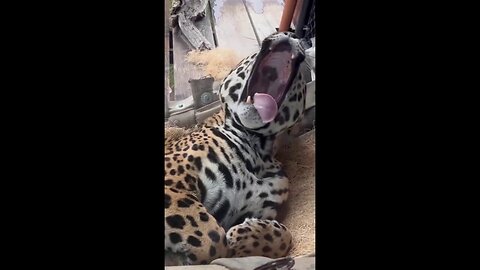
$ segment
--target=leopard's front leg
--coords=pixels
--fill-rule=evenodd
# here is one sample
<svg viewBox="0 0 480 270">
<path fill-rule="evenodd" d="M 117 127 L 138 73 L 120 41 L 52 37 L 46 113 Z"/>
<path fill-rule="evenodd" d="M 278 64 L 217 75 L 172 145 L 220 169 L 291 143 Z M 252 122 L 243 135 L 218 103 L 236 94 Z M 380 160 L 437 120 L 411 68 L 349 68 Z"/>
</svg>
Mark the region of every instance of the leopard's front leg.
<svg viewBox="0 0 480 270">
<path fill-rule="evenodd" d="M 255 194 L 260 200 L 260 210 L 256 213 L 255 217 L 261 219 L 275 219 L 277 216 L 279 208 L 285 203 L 288 198 L 289 186 L 289 181 L 279 162 L 274 160 L 270 166 L 259 175 L 259 180 L 256 181 L 256 190 Z"/>
</svg>

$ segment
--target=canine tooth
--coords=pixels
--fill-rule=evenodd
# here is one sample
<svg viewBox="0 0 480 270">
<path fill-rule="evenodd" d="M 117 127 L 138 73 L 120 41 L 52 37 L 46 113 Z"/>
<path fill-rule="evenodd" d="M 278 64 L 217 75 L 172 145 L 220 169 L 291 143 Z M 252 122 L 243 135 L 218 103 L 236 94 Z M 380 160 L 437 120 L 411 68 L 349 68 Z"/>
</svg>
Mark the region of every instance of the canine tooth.
<svg viewBox="0 0 480 270">
<path fill-rule="evenodd" d="M 251 96 L 248 96 L 246 102 L 248 104 L 252 104 Z"/>
</svg>

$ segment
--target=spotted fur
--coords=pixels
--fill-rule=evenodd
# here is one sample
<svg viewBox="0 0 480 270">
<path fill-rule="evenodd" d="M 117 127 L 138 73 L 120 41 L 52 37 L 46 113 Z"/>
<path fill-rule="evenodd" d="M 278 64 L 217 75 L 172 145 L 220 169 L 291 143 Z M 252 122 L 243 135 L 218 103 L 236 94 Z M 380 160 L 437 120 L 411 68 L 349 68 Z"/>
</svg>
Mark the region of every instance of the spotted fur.
<svg viewBox="0 0 480 270">
<path fill-rule="evenodd" d="M 257 60 L 273 45 L 288 42 L 295 52 L 297 66 L 303 63 L 304 56 L 298 45 L 298 40 L 289 33 L 276 33 L 264 40 L 260 51 L 242 60 L 223 81 L 219 93 L 223 109 L 220 113 L 208 119 L 203 126 L 183 136 L 165 142 L 165 244 L 166 264 L 206 264 L 217 258 L 260 255 L 275 258 L 285 256 L 291 247 L 292 237 L 285 226 L 274 220 L 277 216 L 278 209 L 288 198 L 288 179 L 282 169 L 281 164 L 272 156 L 275 139 L 280 133 L 293 126 L 303 115 L 305 108 L 305 81 L 295 65 L 290 87 L 279 107 L 277 117 L 271 122 L 266 124 L 262 122 L 252 105 L 245 103 L 249 79 L 255 71 L 254 67 Z M 274 73 L 270 73 L 272 81 L 276 79 Z"/>
</svg>

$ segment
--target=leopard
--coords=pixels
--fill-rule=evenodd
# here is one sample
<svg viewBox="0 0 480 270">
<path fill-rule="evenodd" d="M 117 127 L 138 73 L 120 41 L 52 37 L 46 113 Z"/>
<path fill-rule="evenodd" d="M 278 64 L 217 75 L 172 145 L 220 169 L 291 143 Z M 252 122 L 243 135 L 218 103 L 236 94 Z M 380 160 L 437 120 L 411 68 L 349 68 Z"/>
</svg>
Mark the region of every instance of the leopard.
<svg viewBox="0 0 480 270">
<path fill-rule="evenodd" d="M 280 162 L 275 159 L 275 139 L 303 118 L 305 110 L 306 80 L 300 69 L 305 63 L 305 51 L 300 44 L 300 40 L 293 32 L 275 32 L 261 42 L 260 50 L 244 58 L 221 82 L 218 93 L 220 112 L 207 119 L 202 125 L 181 136 L 165 140 L 165 170 L 164 174 L 165 208 L 165 265 L 205 265 L 218 258 L 254 256 L 263 256 L 275 259 L 286 256 L 292 247 L 292 235 L 285 225 L 276 220 L 280 210 L 287 200 L 289 191 L 289 180 Z"/>
</svg>

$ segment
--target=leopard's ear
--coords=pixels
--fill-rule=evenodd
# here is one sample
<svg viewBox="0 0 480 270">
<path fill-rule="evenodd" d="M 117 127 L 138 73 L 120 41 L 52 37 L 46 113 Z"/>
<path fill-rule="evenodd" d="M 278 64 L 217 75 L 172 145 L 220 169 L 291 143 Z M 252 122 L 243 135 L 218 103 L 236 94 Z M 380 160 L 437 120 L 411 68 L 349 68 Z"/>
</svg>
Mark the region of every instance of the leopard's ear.
<svg viewBox="0 0 480 270">
<path fill-rule="evenodd" d="M 224 123 L 224 114 L 222 108 L 220 108 L 220 111 L 207 118 L 203 121 L 203 126 L 207 127 L 213 127 L 218 126 Z"/>
</svg>

